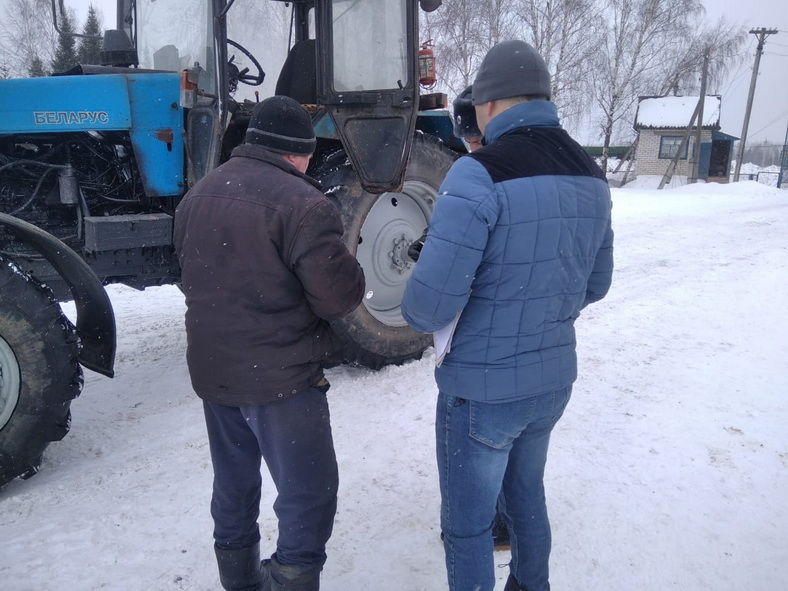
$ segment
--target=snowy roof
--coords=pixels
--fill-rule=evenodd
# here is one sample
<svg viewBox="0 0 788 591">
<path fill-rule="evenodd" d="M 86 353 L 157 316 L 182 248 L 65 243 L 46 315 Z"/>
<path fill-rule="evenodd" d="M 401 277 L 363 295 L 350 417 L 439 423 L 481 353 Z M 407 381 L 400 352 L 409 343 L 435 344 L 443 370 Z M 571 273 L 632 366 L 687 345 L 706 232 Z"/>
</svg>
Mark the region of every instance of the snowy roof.
<svg viewBox="0 0 788 591">
<path fill-rule="evenodd" d="M 635 123 L 635 128 L 682 129 L 687 127 L 693 114 L 700 96 L 668 96 L 664 97 L 640 97 Z M 703 127 L 719 129 L 721 99 L 719 95 L 705 96 L 703 123 Z"/>
</svg>

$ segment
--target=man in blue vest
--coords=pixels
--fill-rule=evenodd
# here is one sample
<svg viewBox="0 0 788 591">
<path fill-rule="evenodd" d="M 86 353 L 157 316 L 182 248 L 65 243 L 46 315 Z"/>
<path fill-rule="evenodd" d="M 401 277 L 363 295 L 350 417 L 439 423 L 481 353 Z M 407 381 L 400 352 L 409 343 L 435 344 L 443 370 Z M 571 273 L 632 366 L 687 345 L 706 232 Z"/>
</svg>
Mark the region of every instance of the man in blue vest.
<svg viewBox="0 0 788 591">
<path fill-rule="evenodd" d="M 403 316 L 416 331 L 436 333 L 456 324 L 447 353 L 435 373 L 439 391 L 436 424 L 438 466 L 442 500 L 441 521 L 450 591 L 492 591 L 495 582 L 491 531 L 497 507 L 511 532 L 512 558 L 506 590 L 548 591 L 551 538 L 542 480 L 551 431 L 567 405 L 577 373 L 574 323 L 583 307 L 606 296 L 613 272 L 610 192 L 602 170 L 560 126 L 556 107 L 550 100 L 550 75 L 542 58 L 523 41 L 506 41 L 493 47 L 484 59 L 473 85 L 472 98 L 485 147 L 457 160 L 444 181 L 423 249 L 407 286 L 402 304 Z"/>
</svg>

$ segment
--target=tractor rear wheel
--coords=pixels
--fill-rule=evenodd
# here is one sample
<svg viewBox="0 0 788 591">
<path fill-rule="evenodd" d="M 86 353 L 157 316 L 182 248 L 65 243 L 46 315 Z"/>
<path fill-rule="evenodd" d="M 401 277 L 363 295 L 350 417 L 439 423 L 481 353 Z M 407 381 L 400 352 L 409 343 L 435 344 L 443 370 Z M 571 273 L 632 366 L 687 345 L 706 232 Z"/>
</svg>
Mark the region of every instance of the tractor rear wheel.
<svg viewBox="0 0 788 591">
<path fill-rule="evenodd" d="M 60 440 L 68 432 L 70 424 L 70 403 L 82 390 L 82 371 L 77 361 L 78 339 L 73 327 L 47 289 L 7 260 L 0 260 L 0 486 L 18 476 L 29 477 L 38 470 L 44 449 L 52 441 Z"/>
<path fill-rule="evenodd" d="M 374 369 L 418 358 L 431 343 L 431 336 L 417 333 L 410 329 L 401 314 L 400 305 L 406 284 L 414 264 L 407 255 L 408 246 L 422 235 L 428 225 L 437 196 L 437 190 L 457 155 L 438 140 L 419 133 L 414 140 L 401 191 L 375 194 L 364 191 L 343 150 L 333 154 L 314 172 L 326 193 L 339 207 L 345 231 L 344 240 L 350 252 L 356 256 L 365 273 L 366 291 L 363 303 L 349 315 L 333 323 L 332 327 L 344 344 L 345 362 L 354 362 Z"/>
</svg>

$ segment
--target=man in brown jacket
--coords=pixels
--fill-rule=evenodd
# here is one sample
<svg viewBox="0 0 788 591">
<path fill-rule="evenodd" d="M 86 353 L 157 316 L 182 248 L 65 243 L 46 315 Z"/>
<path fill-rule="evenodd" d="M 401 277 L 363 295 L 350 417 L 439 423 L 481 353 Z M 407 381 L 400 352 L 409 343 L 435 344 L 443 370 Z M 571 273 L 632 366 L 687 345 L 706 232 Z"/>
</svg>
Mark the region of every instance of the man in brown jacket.
<svg viewBox="0 0 788 591">
<path fill-rule="evenodd" d="M 203 401 L 214 473 L 211 512 L 215 523 L 214 538 L 221 583 L 226 590 L 317 591 L 336 509 L 337 468 L 331 432 L 323 366 L 337 348 L 328 322 L 349 313 L 360 303 L 364 290 L 363 272 L 342 241 L 342 223 L 334 205 L 320 192 L 318 184 L 304 174 L 316 142 L 309 115 L 296 101 L 276 95 L 255 106 L 244 144 L 234 150 L 230 159 L 199 182 L 178 206 L 175 219 L 175 243 L 182 271 L 182 284 L 186 299 L 187 361 L 194 390 Z M 261 490 L 261 458 L 265 460 L 278 493 L 274 508 L 280 526 L 277 547 L 270 560 L 260 561 L 258 519 Z"/>
</svg>

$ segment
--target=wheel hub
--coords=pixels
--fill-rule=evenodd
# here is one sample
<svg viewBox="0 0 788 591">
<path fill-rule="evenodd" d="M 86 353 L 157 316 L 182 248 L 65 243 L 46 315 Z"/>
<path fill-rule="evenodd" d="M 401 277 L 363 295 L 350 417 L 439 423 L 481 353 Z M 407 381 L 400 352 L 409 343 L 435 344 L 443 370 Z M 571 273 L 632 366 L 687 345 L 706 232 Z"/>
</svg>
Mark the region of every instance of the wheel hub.
<svg viewBox="0 0 788 591">
<path fill-rule="evenodd" d="M 427 226 L 435 200 L 436 192 L 431 186 L 420 181 L 406 181 L 400 193 L 387 192 L 380 196 L 368 213 L 362 225 L 357 252 L 357 257 L 365 272 L 367 289 L 364 305 L 375 318 L 387 326 L 398 327 L 407 325 L 399 309 L 406 283 L 412 271 L 413 263 L 407 254 L 408 247 L 422 235 Z"/>
<path fill-rule="evenodd" d="M 392 267 L 400 274 L 403 274 L 411 269 L 413 262 L 407 254 L 408 249 L 415 240 L 409 239 L 403 232 L 402 236 L 393 240 L 393 249 L 388 253 L 391 260 Z"/>
<path fill-rule="evenodd" d="M 21 382 L 19 366 L 16 357 L 7 341 L 0 337 L 0 430 L 6 425 L 12 414 L 18 402 L 20 386 Z"/>
</svg>

